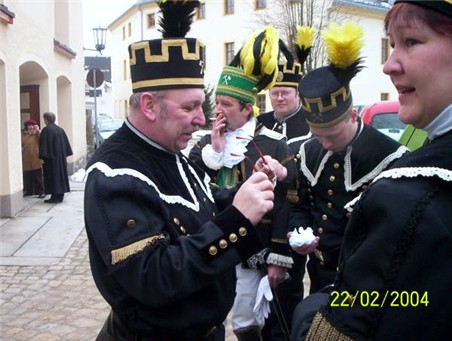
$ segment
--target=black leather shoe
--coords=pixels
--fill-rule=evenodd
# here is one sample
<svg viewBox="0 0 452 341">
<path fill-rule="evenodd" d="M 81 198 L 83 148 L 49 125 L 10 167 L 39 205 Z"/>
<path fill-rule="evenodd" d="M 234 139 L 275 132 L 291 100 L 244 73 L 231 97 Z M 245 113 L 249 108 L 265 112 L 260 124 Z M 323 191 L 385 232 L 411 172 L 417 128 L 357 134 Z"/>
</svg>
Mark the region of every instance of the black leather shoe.
<svg viewBox="0 0 452 341">
<path fill-rule="evenodd" d="M 46 197 L 46 195 L 45 194 L 41 194 L 37 197 L 41 199 L 42 199 Z"/>
<path fill-rule="evenodd" d="M 53 199 L 51 198 L 43 201 L 46 203 L 61 203 L 62 201 L 63 200 Z"/>
</svg>

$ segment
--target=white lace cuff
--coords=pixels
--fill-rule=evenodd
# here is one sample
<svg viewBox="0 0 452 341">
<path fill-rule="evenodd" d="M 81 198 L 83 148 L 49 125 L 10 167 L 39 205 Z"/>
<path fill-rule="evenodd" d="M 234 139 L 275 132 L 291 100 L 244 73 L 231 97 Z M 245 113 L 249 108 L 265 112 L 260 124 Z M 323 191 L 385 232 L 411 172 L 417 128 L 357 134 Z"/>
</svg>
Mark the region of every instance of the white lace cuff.
<svg viewBox="0 0 452 341">
<path fill-rule="evenodd" d="M 214 151 L 212 145 L 208 144 L 202 149 L 201 153 L 202 159 L 205 165 L 209 168 L 214 170 L 218 170 L 222 168 L 224 164 L 222 159 L 223 153 L 218 153 Z"/>
<path fill-rule="evenodd" d="M 270 253 L 267 258 L 266 261 L 267 264 L 271 264 L 281 266 L 289 269 L 292 268 L 293 262 L 294 264 L 292 257 L 288 256 L 281 255 L 273 253 Z"/>
</svg>

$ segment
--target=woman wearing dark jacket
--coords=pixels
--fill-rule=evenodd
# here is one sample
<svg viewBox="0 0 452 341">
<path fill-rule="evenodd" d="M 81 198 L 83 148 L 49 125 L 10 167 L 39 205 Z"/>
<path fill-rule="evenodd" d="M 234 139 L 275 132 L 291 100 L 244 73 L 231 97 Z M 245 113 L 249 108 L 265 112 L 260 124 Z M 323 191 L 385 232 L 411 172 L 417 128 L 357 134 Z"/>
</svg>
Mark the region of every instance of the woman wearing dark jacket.
<svg viewBox="0 0 452 341">
<path fill-rule="evenodd" d="M 452 30 L 452 3 L 448 1 L 397 1 L 384 20 L 393 51 L 383 69 L 398 90 L 400 106 L 399 117 L 403 122 L 428 132 L 429 143 L 396 162 L 392 168 L 380 174 L 358 200 L 349 204 L 352 216 L 345 233 L 335 284 L 328 293 L 311 295 L 298 305 L 293 323 L 292 340 L 439 340 L 450 339 L 450 319 L 452 308 L 452 156 Z"/>
</svg>

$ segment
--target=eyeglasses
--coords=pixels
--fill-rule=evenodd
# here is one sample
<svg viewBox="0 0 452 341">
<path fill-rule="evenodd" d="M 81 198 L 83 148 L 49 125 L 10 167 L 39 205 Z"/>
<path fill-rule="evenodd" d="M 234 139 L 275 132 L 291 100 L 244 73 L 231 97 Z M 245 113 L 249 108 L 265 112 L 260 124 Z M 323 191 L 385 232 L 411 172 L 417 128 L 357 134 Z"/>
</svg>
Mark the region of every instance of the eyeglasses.
<svg viewBox="0 0 452 341">
<path fill-rule="evenodd" d="M 278 98 L 280 96 L 283 98 L 285 98 L 291 95 L 291 92 L 289 91 L 270 91 L 270 96 L 273 98 Z"/>
</svg>

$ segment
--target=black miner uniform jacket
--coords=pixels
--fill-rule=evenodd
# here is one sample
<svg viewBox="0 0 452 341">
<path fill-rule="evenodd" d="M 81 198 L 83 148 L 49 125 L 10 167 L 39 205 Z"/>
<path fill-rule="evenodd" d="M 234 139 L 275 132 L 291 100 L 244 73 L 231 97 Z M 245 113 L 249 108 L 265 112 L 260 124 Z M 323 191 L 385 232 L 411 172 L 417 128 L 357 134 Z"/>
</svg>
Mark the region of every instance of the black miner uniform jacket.
<svg viewBox="0 0 452 341">
<path fill-rule="evenodd" d="M 346 226 L 351 214 L 344 208 L 346 204 L 360 194 L 377 175 L 408 150 L 395 141 L 379 132 L 371 126 L 364 125 L 359 118 L 357 135 L 344 152 L 334 153 L 323 148 L 320 142 L 314 138 L 308 140 L 301 145 L 299 153 L 301 160 L 300 183 L 298 192 L 299 202 L 293 209 L 290 216 L 290 229 L 292 230 L 297 227 L 311 227 L 315 235 L 321 237 L 316 255 L 320 261 L 320 265 L 329 270 L 335 271 L 337 267 L 338 256 Z"/>
<path fill-rule="evenodd" d="M 255 131 L 253 142 L 249 142 L 247 146 L 246 158 L 233 168 L 236 173 L 237 184 L 239 184 L 248 179 L 253 173 L 253 165 L 260 157 L 260 152 L 264 155 L 269 155 L 273 158 L 279 161 L 287 168 L 288 174 L 287 178 L 282 182 L 278 181 L 275 190 L 274 209 L 265 215 L 257 227 L 258 233 L 265 247 L 269 247 L 273 253 L 286 256 L 290 255 L 290 250 L 286 235 L 288 231 L 288 212 L 282 211 L 288 189 L 292 188 L 296 174 L 294 163 L 284 137 L 280 134 L 273 132 L 258 124 Z M 211 135 L 206 135 L 191 149 L 189 157 L 209 174 L 214 182 L 220 170 L 213 170 L 203 163 L 201 154 L 203 149 L 207 144 L 211 144 Z"/>
<path fill-rule="evenodd" d="M 287 137 L 287 144 L 290 146 L 292 139 L 297 138 L 307 139 L 310 135 L 310 130 L 303 113 L 300 105 L 295 112 L 287 116 L 281 123 L 276 120 L 275 117 L 274 111 L 267 112 L 262 114 L 257 117 L 258 122 L 262 124 L 267 128 L 271 130 L 275 131 Z"/>
<path fill-rule="evenodd" d="M 127 122 L 102 145 L 88 165 L 84 207 L 86 228 L 89 241 L 89 251 L 92 273 L 98 289 L 124 324 L 135 333 L 144 337 L 164 336 L 171 340 L 190 340 L 195 335 L 205 335 L 213 327 L 224 322 L 233 304 L 235 293 L 235 266 L 263 248 L 249 221 L 235 207 L 229 206 L 220 214 L 209 186 L 210 179 L 181 154 L 168 153 L 142 135 Z"/>
<path fill-rule="evenodd" d="M 385 341 L 407 340 L 426 341 L 451 339 L 450 325 L 452 306 L 452 211 L 452 160 L 451 156 L 452 130 L 445 134 L 400 159 L 388 170 L 384 172 L 370 185 L 353 208 L 353 213 L 344 237 L 336 283 L 332 294 L 315 294 L 297 307 L 297 314 L 294 318 L 294 325 L 301 327 L 292 334 L 292 340 L 301 340 L 306 320 L 302 318 L 309 310 L 319 311 L 315 304 L 323 296 L 328 300 L 316 316 L 309 332 L 308 340 L 368 340 Z"/>
</svg>

